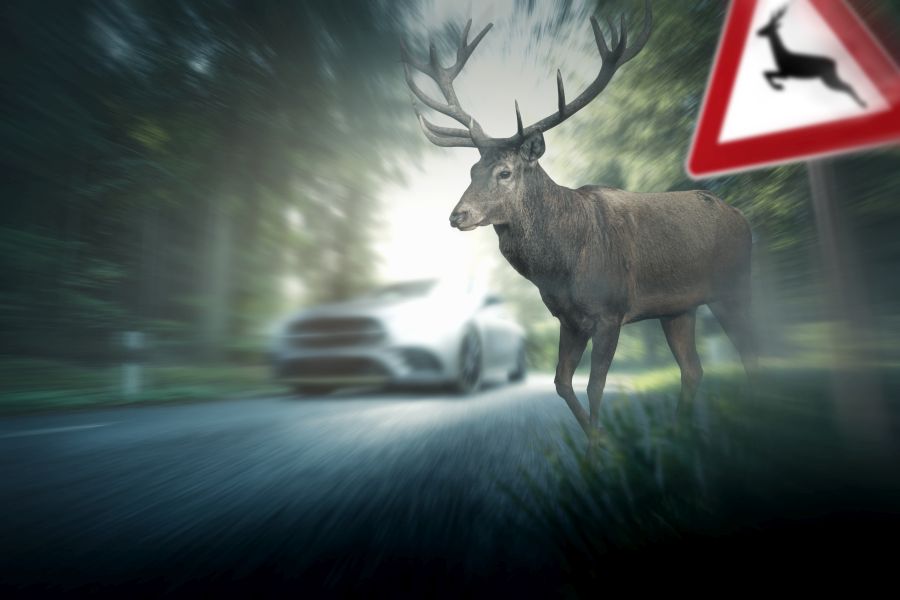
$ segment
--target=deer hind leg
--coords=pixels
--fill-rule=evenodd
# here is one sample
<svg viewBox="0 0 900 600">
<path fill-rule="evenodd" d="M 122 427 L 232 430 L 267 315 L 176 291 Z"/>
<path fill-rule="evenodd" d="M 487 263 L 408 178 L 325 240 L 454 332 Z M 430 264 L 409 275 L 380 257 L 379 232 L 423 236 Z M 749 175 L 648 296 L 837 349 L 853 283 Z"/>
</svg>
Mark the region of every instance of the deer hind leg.
<svg viewBox="0 0 900 600">
<path fill-rule="evenodd" d="M 681 371 L 681 390 L 677 410 L 679 417 L 690 417 L 692 404 L 703 375 L 702 367 L 696 350 L 695 335 L 695 309 L 672 317 L 665 317 L 660 319 L 666 339 Z"/>
<path fill-rule="evenodd" d="M 831 72 L 823 76 L 822 80 L 825 85 L 830 88 L 838 91 L 842 91 L 850 95 L 862 108 L 866 108 L 866 103 L 859 97 L 851 86 L 839 78 L 835 71 L 831 71 Z"/>
<path fill-rule="evenodd" d="M 774 80 L 778 79 L 782 79 L 785 77 L 778 71 L 768 71 L 764 73 L 764 77 L 773 89 L 780 91 L 784 89 L 784 85 Z"/>
<path fill-rule="evenodd" d="M 556 391 L 566 402 L 582 429 L 590 436 L 591 430 L 588 414 L 580 403 L 573 389 L 572 380 L 575 370 L 583 354 L 590 334 L 570 329 L 564 324 L 560 326 L 559 359 L 555 379 Z"/>
<path fill-rule="evenodd" d="M 758 368 L 758 353 L 749 310 L 748 301 L 734 296 L 730 296 L 709 304 L 710 309 L 737 350 L 747 375 L 751 380 L 755 378 Z"/>
<path fill-rule="evenodd" d="M 603 393 L 608 372 L 615 353 L 622 324 L 618 321 L 603 321 L 597 325 L 593 337 L 593 345 L 591 359 L 591 371 L 587 390 L 590 409 L 590 424 L 597 430 L 600 426 L 600 411 Z"/>
</svg>

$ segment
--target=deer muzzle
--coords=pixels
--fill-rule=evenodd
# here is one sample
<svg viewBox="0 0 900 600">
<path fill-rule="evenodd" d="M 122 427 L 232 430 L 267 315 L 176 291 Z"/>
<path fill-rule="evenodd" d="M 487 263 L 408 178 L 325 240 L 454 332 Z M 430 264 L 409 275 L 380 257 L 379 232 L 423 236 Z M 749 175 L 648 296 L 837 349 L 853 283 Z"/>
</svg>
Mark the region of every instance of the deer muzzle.
<svg viewBox="0 0 900 600">
<path fill-rule="evenodd" d="M 455 209 L 451 214 L 449 219 L 451 227 L 457 228 L 461 231 L 469 231 L 478 227 L 482 218 L 478 215 L 474 215 L 471 211 L 463 209 Z"/>
<path fill-rule="evenodd" d="M 469 212 L 465 210 L 456 210 L 451 213 L 449 220 L 452 227 L 459 227 L 463 223 L 469 218 Z"/>
</svg>

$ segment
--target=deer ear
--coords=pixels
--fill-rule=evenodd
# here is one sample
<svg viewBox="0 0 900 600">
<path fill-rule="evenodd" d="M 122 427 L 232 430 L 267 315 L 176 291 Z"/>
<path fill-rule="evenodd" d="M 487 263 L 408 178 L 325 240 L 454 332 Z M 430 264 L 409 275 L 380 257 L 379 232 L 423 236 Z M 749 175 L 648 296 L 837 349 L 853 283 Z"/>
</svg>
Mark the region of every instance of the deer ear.
<svg viewBox="0 0 900 600">
<path fill-rule="evenodd" d="M 525 161 L 532 162 L 538 160 L 543 154 L 545 150 L 545 145 L 542 133 L 539 131 L 528 136 L 523 142 L 518 149 L 519 154 Z"/>
</svg>

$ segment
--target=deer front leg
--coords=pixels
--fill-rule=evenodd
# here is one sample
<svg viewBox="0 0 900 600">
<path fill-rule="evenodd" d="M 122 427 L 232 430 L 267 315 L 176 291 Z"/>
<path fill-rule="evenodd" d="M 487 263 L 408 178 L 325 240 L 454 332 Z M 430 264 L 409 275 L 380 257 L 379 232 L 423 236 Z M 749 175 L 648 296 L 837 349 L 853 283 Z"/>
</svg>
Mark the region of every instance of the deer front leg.
<svg viewBox="0 0 900 600">
<path fill-rule="evenodd" d="M 588 415 L 580 403 L 572 386 L 572 379 L 576 368 L 582 356 L 589 338 L 589 334 L 573 330 L 561 322 L 559 349 L 559 359 L 556 372 L 555 383 L 557 392 L 566 402 L 582 429 L 589 435 L 591 430 Z"/>
<path fill-rule="evenodd" d="M 764 73 L 764 77 L 773 89 L 780 91 L 784 89 L 783 84 L 776 82 L 775 79 L 782 79 L 784 76 L 780 72 L 776 71 L 769 71 Z"/>
<path fill-rule="evenodd" d="M 597 324 L 593 337 L 593 346 L 591 358 L 591 371 L 587 389 L 590 408 L 590 424 L 595 429 L 600 429 L 600 411 L 603 392 L 608 372 L 616 350 L 621 328 L 621 320 L 606 320 Z"/>
</svg>

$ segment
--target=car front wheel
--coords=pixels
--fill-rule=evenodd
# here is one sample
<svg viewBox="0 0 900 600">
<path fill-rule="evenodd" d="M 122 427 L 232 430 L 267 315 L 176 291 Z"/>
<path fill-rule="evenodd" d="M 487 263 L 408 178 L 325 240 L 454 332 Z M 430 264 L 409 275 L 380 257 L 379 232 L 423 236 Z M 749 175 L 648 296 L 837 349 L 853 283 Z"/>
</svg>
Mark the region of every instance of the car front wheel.
<svg viewBox="0 0 900 600">
<path fill-rule="evenodd" d="M 527 372 L 526 352 L 524 344 L 521 344 L 517 353 L 516 361 L 514 369 L 509 373 L 509 381 L 514 382 L 519 382 L 525 379 Z"/>
<path fill-rule="evenodd" d="M 481 383 L 483 354 L 481 342 L 477 332 L 474 328 L 469 328 L 464 337 L 460 348 L 459 365 L 459 371 L 454 387 L 458 394 L 469 394 L 477 391 Z"/>
</svg>

